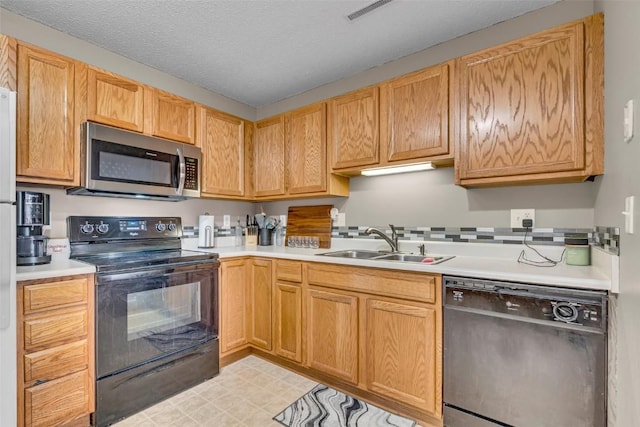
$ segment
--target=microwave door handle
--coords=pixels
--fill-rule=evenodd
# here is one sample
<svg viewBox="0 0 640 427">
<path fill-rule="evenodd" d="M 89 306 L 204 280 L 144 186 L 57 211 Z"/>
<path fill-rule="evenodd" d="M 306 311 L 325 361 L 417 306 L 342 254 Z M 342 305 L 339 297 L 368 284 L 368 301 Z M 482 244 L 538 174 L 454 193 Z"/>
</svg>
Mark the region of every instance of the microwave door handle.
<svg viewBox="0 0 640 427">
<path fill-rule="evenodd" d="M 186 169 L 185 158 L 181 148 L 177 148 L 177 154 L 179 158 L 179 180 L 178 187 L 175 194 L 182 195 L 184 189 L 186 174 Z"/>
</svg>

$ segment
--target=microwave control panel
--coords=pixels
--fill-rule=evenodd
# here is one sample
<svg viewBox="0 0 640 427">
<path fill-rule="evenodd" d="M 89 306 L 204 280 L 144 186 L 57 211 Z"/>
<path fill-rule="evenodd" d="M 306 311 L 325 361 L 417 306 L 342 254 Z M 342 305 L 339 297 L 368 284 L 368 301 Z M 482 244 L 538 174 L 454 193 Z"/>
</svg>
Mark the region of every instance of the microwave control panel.
<svg viewBox="0 0 640 427">
<path fill-rule="evenodd" d="M 198 179 L 198 159 L 187 157 L 185 159 L 185 181 L 184 188 L 188 190 L 199 190 Z"/>
</svg>

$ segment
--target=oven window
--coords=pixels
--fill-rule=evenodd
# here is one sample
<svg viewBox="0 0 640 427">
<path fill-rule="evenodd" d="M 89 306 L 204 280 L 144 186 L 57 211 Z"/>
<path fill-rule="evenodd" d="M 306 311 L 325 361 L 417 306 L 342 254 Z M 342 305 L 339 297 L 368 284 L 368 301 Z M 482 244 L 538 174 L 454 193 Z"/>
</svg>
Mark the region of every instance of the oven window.
<svg viewBox="0 0 640 427">
<path fill-rule="evenodd" d="M 200 285 L 199 281 L 181 285 L 148 290 L 127 294 L 127 339 L 130 341 L 178 328 L 194 323 L 200 322 L 201 318 L 200 313 L 201 302 Z"/>
</svg>

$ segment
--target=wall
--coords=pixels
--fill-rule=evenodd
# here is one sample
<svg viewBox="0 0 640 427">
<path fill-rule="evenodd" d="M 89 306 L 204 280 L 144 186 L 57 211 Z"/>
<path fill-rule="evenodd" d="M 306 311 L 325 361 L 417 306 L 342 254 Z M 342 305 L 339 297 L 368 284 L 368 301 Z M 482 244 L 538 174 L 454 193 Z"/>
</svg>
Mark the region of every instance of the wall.
<svg viewBox="0 0 640 427">
<path fill-rule="evenodd" d="M 618 372 L 614 381 L 617 385 L 617 392 L 610 397 L 616 426 L 625 427 L 638 425 L 640 418 L 640 311 L 640 254 L 639 214 L 634 215 L 636 234 L 625 234 L 624 229 L 624 219 L 620 213 L 624 208 L 624 197 L 634 195 L 636 199 L 636 213 L 640 204 L 640 170 L 637 163 L 640 158 L 640 113 L 640 47 L 634 41 L 640 40 L 640 2 L 630 1 L 596 1 L 596 8 L 605 14 L 605 164 L 606 176 L 599 182 L 595 207 L 595 223 L 613 225 L 621 227 L 620 289 L 615 316 L 616 321 L 611 332 L 615 338 L 612 355 Z M 624 103 L 630 99 L 636 100 L 635 137 L 628 143 L 624 143 L 622 133 L 622 115 Z"/>
<path fill-rule="evenodd" d="M 565 0 L 552 5 L 473 33 L 440 44 L 392 62 L 384 64 L 353 76 L 314 89 L 273 104 L 257 108 L 257 119 L 266 118 L 296 108 L 351 91 L 361 87 L 377 83 L 413 71 L 433 65 L 479 50 L 490 47 L 558 25 L 593 14 L 594 10 L 592 0 Z"/>
<path fill-rule="evenodd" d="M 200 87 L 131 60 L 41 24 L 0 8 L 0 32 L 18 39 L 101 68 L 166 91 L 182 96 L 186 98 L 249 120 L 255 120 L 255 108 L 206 90 Z"/>
<path fill-rule="evenodd" d="M 346 213 L 346 225 L 382 225 L 390 223 L 417 226 L 481 226 L 510 227 L 510 208 L 536 208 L 536 227 L 591 227 L 595 224 L 593 210 L 598 184 L 591 182 L 576 184 L 477 189 L 466 190 L 453 184 L 453 167 L 426 172 L 374 178 L 351 178 L 351 196 L 347 199 L 338 198 L 313 201 L 278 202 L 264 206 L 269 214 L 284 214 L 290 205 L 331 203 Z M 323 86 L 266 107 L 258 108 L 257 118 L 264 118 L 295 108 L 447 60 L 593 14 L 594 6 L 592 1 L 565 1 L 553 5 L 436 46 L 346 79 Z"/>
<path fill-rule="evenodd" d="M 154 201 L 117 198 L 85 196 L 67 195 L 64 190 L 56 188 L 19 186 L 17 190 L 43 192 L 50 195 L 51 221 L 49 236 L 53 238 L 67 238 L 66 221 L 67 216 L 101 216 L 181 216 L 183 225 L 198 226 L 198 216 L 206 212 L 215 215 L 215 225 L 222 225 L 223 214 L 231 214 L 232 226 L 239 215 L 244 226 L 245 214 L 254 214 L 254 206 L 248 202 L 225 201 L 202 199 L 198 199 L 176 202 Z"/>
<path fill-rule="evenodd" d="M 453 185 L 453 167 L 437 170 L 379 177 L 359 177 L 350 179 L 351 193 L 349 198 L 331 198 L 316 200 L 302 200 L 265 203 L 265 210 L 272 215 L 286 214 L 289 205 L 332 204 L 346 214 L 346 225 L 383 225 L 391 223 L 406 226 L 449 226 L 453 227 L 476 226 L 510 227 L 510 208 L 536 208 L 536 227 L 590 228 L 594 225 L 593 209 L 597 184 L 589 182 L 576 184 L 474 189 L 466 189 Z"/>
</svg>

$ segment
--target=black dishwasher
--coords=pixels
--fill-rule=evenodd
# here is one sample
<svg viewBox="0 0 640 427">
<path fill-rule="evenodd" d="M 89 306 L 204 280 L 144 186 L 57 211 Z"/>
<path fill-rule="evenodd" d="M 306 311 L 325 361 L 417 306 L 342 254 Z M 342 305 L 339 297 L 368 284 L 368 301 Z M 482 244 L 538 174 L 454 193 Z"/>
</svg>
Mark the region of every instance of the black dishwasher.
<svg viewBox="0 0 640 427">
<path fill-rule="evenodd" d="M 444 276 L 444 426 L 449 427 L 491 427 L 504 426 L 527 427 L 606 427 L 607 349 L 607 294 L 603 291 L 594 291 L 458 277 Z"/>
</svg>

